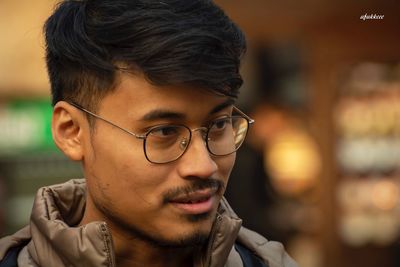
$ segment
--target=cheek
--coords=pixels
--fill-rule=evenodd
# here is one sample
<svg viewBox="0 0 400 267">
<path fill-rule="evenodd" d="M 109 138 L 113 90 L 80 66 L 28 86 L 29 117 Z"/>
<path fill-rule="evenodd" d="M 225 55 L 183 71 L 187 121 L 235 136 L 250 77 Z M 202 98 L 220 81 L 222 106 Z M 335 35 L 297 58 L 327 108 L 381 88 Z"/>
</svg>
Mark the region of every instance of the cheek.
<svg viewBox="0 0 400 267">
<path fill-rule="evenodd" d="M 134 163 L 127 165 L 121 166 L 121 170 L 115 172 L 119 172 L 117 180 L 118 179 L 122 180 L 119 188 L 122 192 L 125 191 L 128 196 L 126 197 L 139 198 L 152 203 L 159 201 L 157 197 L 162 190 L 165 175 L 163 171 L 157 169 L 152 166 L 145 163 L 141 164 Z"/>
<path fill-rule="evenodd" d="M 116 166 L 114 166 L 113 171 L 110 177 L 111 179 L 113 193 L 117 198 L 121 198 L 121 202 L 128 203 L 132 206 L 136 204 L 145 208 L 159 206 L 161 197 L 160 196 L 163 191 L 165 181 L 166 173 L 162 168 L 156 168 L 152 165 L 146 162 L 129 161 L 125 161 Z"/>
<path fill-rule="evenodd" d="M 123 182 L 130 179 L 130 177 L 138 175 L 132 171 L 134 170 L 138 173 L 142 173 L 142 169 L 146 168 L 147 164 L 143 151 L 143 146 L 141 140 L 133 140 L 119 132 L 112 131 L 106 135 L 101 135 L 100 132 L 106 132 L 106 129 L 99 129 L 95 135 L 92 138 L 88 153 L 90 165 L 86 166 L 98 174 L 95 176 L 102 176 L 114 182 L 114 183 Z"/>
<path fill-rule="evenodd" d="M 219 167 L 219 171 L 222 179 L 227 183 L 231 172 L 235 163 L 236 155 L 236 153 L 233 153 L 233 154 L 223 157 L 217 159 L 216 161 Z"/>
<path fill-rule="evenodd" d="M 84 169 L 88 171 L 85 175 L 88 180 L 92 180 L 96 187 L 115 202 L 127 203 L 141 202 L 142 205 L 150 204 L 154 204 L 159 201 L 157 197 L 159 192 L 162 192 L 163 182 L 168 172 L 165 167 L 155 166 L 146 160 L 141 142 L 127 144 L 125 138 L 110 138 L 108 136 L 103 138 L 93 138 L 92 143 L 91 150 L 84 164 L 86 165 Z"/>
<path fill-rule="evenodd" d="M 165 183 L 166 175 L 165 171 L 159 170 L 151 166 L 144 164 L 129 164 L 125 162 L 117 167 L 106 176 L 102 174 L 95 178 L 96 187 L 94 187 L 96 191 L 94 196 L 96 202 L 101 204 L 114 212 L 118 217 L 125 218 L 139 222 L 149 217 L 156 217 L 163 205 L 162 197 L 167 187 Z"/>
</svg>

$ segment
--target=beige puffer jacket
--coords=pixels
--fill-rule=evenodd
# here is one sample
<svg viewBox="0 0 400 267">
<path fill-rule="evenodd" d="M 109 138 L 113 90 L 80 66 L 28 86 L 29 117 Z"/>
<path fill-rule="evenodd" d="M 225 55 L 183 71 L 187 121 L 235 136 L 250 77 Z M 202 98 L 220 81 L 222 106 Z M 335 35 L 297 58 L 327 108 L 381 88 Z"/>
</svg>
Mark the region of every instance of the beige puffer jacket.
<svg viewBox="0 0 400 267">
<path fill-rule="evenodd" d="M 32 212 L 30 225 L 24 228 L 13 235 L 0 239 L 0 260 L 4 257 L 9 248 L 25 242 L 29 242 L 20 252 L 18 258 L 18 267 L 62 267 L 73 266 L 96 267 L 112 267 L 116 266 L 114 257 L 112 239 L 106 224 L 101 222 L 93 222 L 81 227 L 72 227 L 68 225 L 77 225 L 82 217 L 85 205 L 86 184 L 83 179 L 76 179 L 63 184 L 40 188 L 36 196 Z M 194 267 L 243 267 L 240 256 L 233 247 L 235 240 L 239 241 L 248 248 L 253 251 L 267 263 L 269 267 L 296 267 L 296 263 L 289 257 L 280 243 L 268 241 L 260 235 L 241 226 L 241 221 L 229 206 L 225 199 L 222 199 L 218 215 L 213 227 L 208 247 L 195 259 Z"/>
</svg>

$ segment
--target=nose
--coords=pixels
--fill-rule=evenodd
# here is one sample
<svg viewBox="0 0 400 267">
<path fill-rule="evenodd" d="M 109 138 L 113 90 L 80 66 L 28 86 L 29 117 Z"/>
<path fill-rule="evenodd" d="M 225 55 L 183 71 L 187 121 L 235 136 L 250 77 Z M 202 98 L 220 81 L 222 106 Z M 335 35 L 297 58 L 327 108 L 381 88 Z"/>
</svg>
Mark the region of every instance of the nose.
<svg viewBox="0 0 400 267">
<path fill-rule="evenodd" d="M 187 178 L 192 177 L 205 178 L 209 178 L 213 176 L 218 170 L 218 166 L 209 153 L 204 140 L 204 133 L 201 131 L 192 131 L 192 137 L 191 142 L 188 144 L 189 146 L 183 156 L 179 159 L 178 164 L 178 172 L 181 177 Z"/>
</svg>

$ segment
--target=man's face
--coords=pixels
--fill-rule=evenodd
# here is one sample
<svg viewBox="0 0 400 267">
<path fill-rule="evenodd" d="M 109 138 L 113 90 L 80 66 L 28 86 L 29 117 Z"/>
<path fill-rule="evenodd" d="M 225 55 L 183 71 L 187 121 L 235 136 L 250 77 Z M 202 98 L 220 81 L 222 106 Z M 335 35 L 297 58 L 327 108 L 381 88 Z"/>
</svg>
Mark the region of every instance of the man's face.
<svg viewBox="0 0 400 267">
<path fill-rule="evenodd" d="M 88 189 L 88 211 L 98 220 L 105 220 L 113 231 L 139 238 L 161 245 L 176 246 L 194 244 L 208 237 L 222 196 L 235 160 L 235 154 L 221 157 L 214 157 L 209 154 L 200 131 L 193 131 L 191 142 L 184 155 L 176 161 L 164 164 L 153 164 L 146 159 L 143 149 L 143 140 L 134 137 L 100 120 L 96 120 L 95 128 L 91 132 L 85 134 L 86 143 L 83 162 Z M 183 124 L 192 129 L 205 126 L 210 122 L 222 116 L 231 115 L 232 107 L 227 98 L 197 88 L 177 87 L 158 87 L 151 85 L 142 77 L 122 74 L 120 83 L 114 92 L 105 97 L 101 102 L 97 114 L 136 134 L 142 134 L 154 126 L 168 124 Z"/>
</svg>

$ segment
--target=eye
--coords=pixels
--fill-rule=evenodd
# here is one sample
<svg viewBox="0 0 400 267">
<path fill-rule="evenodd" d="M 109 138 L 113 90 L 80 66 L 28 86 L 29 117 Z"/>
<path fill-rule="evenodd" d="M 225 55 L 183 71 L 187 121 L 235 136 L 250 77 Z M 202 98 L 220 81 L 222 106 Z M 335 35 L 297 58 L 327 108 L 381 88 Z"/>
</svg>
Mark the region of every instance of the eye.
<svg viewBox="0 0 400 267">
<path fill-rule="evenodd" d="M 223 131 L 227 126 L 231 124 L 231 119 L 230 117 L 226 117 L 226 118 L 219 119 L 213 122 L 211 127 L 211 131 L 215 132 L 219 131 Z"/>
<path fill-rule="evenodd" d="M 152 129 L 150 132 L 151 135 L 157 137 L 164 138 L 173 137 L 177 135 L 179 135 L 179 127 L 173 126 L 159 126 L 159 127 Z"/>
</svg>

